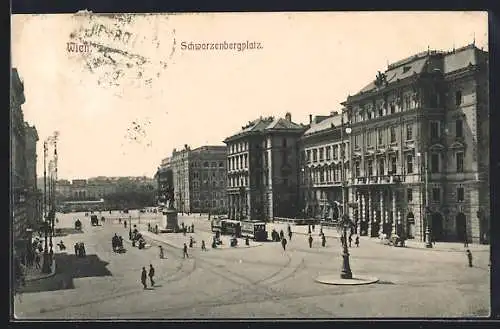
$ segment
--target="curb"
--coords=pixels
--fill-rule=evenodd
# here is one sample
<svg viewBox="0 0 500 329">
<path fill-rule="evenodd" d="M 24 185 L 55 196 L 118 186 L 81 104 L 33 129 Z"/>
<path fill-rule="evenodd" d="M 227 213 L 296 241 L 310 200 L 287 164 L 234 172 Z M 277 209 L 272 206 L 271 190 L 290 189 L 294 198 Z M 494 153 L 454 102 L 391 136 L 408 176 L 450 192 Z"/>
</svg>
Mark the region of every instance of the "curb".
<svg viewBox="0 0 500 329">
<path fill-rule="evenodd" d="M 25 279 L 25 282 L 33 282 L 48 278 L 54 276 L 56 273 L 56 263 L 54 259 L 51 266 L 51 273 L 48 273 L 38 277 L 27 279 Z"/>
</svg>

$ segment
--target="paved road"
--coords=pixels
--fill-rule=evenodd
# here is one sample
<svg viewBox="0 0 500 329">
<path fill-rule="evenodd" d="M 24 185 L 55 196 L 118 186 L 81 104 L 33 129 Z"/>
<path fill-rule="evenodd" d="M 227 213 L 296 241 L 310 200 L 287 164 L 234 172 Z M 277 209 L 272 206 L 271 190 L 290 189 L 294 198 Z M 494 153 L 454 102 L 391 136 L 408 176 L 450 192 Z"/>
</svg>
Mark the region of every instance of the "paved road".
<svg viewBox="0 0 500 329">
<path fill-rule="evenodd" d="M 317 237 L 313 248 L 308 248 L 306 237 L 294 236 L 285 253 L 279 243 L 268 243 L 256 248 L 201 251 L 197 249 L 190 250 L 191 258 L 183 259 L 179 249 L 165 245 L 168 259 L 159 261 L 157 246 L 153 245 L 149 250 L 137 250 L 126 243 L 127 253 L 119 255 L 111 252 L 110 238 L 116 232 L 126 239 L 129 231 L 109 220 L 101 227 L 91 227 L 88 219 L 80 215 L 84 223 L 84 233 L 69 235 L 62 238 L 69 249 L 77 241 L 85 241 L 88 258 L 84 260 L 71 256 L 58 255 L 58 274 L 52 278 L 31 284 L 15 303 L 17 318 L 72 319 L 156 318 L 288 318 L 377 317 L 445 317 L 489 315 L 489 283 L 488 252 L 474 253 L 475 268 L 467 268 L 465 254 L 458 252 L 443 253 L 425 250 L 394 248 L 368 242 L 351 250 L 351 265 L 354 273 L 379 277 L 381 283 L 364 286 L 332 286 L 315 283 L 313 279 L 320 275 L 340 272 L 341 259 L 338 241 L 329 238 L 327 248 L 322 248 Z M 139 281 L 141 267 L 151 264 L 156 268 L 158 286 L 144 291 Z M 208 220 L 198 217 L 181 216 L 180 220 L 187 224 L 194 221 L 197 228 L 208 229 Z M 59 226 L 72 226 L 75 214 L 59 215 Z M 140 221 L 148 219 L 146 214 Z"/>
</svg>

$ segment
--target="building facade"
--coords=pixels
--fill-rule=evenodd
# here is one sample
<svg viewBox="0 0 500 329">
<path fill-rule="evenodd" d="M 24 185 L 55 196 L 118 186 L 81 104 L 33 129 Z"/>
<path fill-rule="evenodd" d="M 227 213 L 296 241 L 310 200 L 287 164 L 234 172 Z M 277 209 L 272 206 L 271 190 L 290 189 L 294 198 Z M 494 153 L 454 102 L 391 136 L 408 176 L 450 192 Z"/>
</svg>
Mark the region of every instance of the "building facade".
<svg viewBox="0 0 500 329">
<path fill-rule="evenodd" d="M 301 167 L 300 186 L 303 214 L 304 217 L 323 219 L 331 221 L 338 220 L 340 213 L 339 205 L 342 205 L 342 161 L 341 148 L 346 151 L 343 162 L 346 178 L 350 175 L 348 162 L 349 158 L 348 147 L 349 143 L 347 135 L 343 136 L 341 132 L 342 126 L 341 114 L 338 112 L 333 112 L 327 116 L 322 116 L 310 117 L 309 127 L 302 136 L 300 140 L 301 158 Z"/>
<path fill-rule="evenodd" d="M 300 206 L 298 183 L 299 173 L 299 145 L 298 141 L 306 127 L 292 122 L 291 113 L 286 113 L 285 118 L 260 118 L 251 122 L 240 131 L 224 140 L 228 148 L 227 159 L 227 189 L 229 209 L 228 215 L 232 219 L 268 220 L 277 217 L 284 217 L 295 216 L 299 210 Z"/>
<path fill-rule="evenodd" d="M 10 205 L 12 220 L 12 229 L 14 250 L 17 255 L 23 256 L 31 244 L 31 238 L 32 232 L 39 229 L 42 219 L 42 209 L 41 194 L 37 187 L 36 160 L 37 162 L 36 147 L 38 139 L 37 129 L 25 122 L 22 107 L 25 102 L 24 85 L 20 78 L 17 69 L 13 68 L 11 72 L 10 101 L 10 116 L 11 128 L 10 135 L 11 139 L 10 170 L 11 177 L 10 196 Z"/>
<path fill-rule="evenodd" d="M 173 182 L 175 206 L 178 211 L 189 213 L 194 212 L 217 213 L 222 213 L 226 211 L 227 207 L 226 200 L 226 146 L 202 146 L 193 150 L 186 144 L 182 150 L 178 150 L 174 149 L 170 158 L 168 166 L 161 166 L 159 171 L 163 172 L 163 180 L 168 179 L 171 172 Z"/>
<path fill-rule="evenodd" d="M 155 174 L 154 178 L 156 179 L 157 185 L 158 205 L 162 207 L 167 206 L 167 202 L 168 198 L 173 197 L 169 195 L 173 192 L 174 185 L 173 178 L 173 171 L 171 165 L 171 161 L 170 157 L 166 157 L 168 158 L 163 159 L 160 166 Z"/>
<path fill-rule="evenodd" d="M 352 132 L 349 137 L 350 198 L 356 202 L 355 217 L 360 234 L 372 236 L 397 234 L 423 240 L 427 229 L 435 241 L 462 241 L 485 242 L 489 240 L 489 183 L 488 54 L 472 45 L 448 52 L 428 51 L 389 65 L 385 72 L 379 72 L 375 80 L 355 95 L 351 96 L 343 103 Z"/>
</svg>

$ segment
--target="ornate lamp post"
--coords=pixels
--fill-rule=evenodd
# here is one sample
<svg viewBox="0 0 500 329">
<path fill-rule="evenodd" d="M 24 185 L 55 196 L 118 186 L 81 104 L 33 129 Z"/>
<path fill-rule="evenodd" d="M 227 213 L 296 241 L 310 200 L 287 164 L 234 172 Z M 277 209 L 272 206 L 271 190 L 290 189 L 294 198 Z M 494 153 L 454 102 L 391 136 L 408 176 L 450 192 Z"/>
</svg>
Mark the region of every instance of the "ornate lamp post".
<svg viewBox="0 0 500 329">
<path fill-rule="evenodd" d="M 424 214 L 426 221 L 425 234 L 426 248 L 432 248 L 431 233 L 431 226 L 430 222 L 431 218 L 429 208 L 429 204 L 428 202 L 429 198 L 428 179 L 428 175 L 427 152 L 424 153 L 422 158 L 422 154 L 419 152 L 415 155 L 419 158 L 422 159 L 420 168 L 424 167 L 423 168 L 424 174 L 424 194 L 425 198 L 424 207 Z M 422 169 L 420 169 L 420 177 L 422 174 Z"/>
<path fill-rule="evenodd" d="M 347 232 L 348 228 L 352 228 L 354 224 L 351 220 L 348 215 L 347 206 L 347 187 L 345 167 L 345 153 L 346 147 L 344 143 L 344 129 L 346 134 L 348 135 L 352 132 L 350 127 L 344 127 L 343 113 L 342 115 L 341 132 L 341 140 L 342 144 L 341 151 L 341 162 L 342 196 L 342 213 L 341 218 L 338 224 L 342 231 L 342 245 L 343 249 L 342 256 L 343 260 L 341 274 L 341 279 L 352 279 L 352 272 L 350 267 L 349 258 L 348 246 L 347 241 Z"/>
</svg>

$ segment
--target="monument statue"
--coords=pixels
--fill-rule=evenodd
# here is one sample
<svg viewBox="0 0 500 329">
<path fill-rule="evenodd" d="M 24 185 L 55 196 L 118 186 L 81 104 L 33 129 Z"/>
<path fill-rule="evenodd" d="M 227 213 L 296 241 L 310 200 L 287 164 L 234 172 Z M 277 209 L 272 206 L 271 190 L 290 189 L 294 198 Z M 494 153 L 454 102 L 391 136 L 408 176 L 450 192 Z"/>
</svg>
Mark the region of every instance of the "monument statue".
<svg viewBox="0 0 500 329">
<path fill-rule="evenodd" d="M 163 221 L 162 225 L 164 231 L 169 232 L 178 232 L 178 223 L 177 212 L 174 207 L 174 191 L 173 187 L 168 186 L 165 193 L 167 209 L 163 211 Z"/>
</svg>

